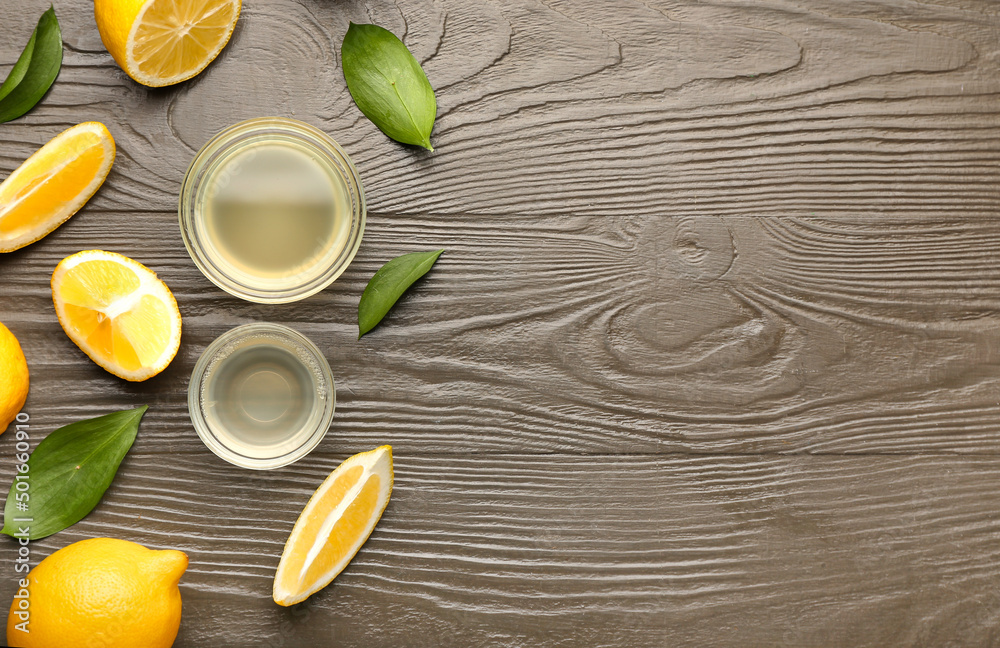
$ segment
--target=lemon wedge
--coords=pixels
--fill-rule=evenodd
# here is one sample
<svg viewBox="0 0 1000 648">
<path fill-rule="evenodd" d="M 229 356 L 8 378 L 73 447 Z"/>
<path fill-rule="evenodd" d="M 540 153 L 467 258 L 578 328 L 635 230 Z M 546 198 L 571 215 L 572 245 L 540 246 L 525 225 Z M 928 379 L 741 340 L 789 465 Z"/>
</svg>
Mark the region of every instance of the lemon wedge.
<svg viewBox="0 0 1000 648">
<path fill-rule="evenodd" d="M 315 492 L 300 515 L 287 541 L 276 572 L 273 588 L 273 600 L 280 605 L 289 606 L 302 601 L 329 584 L 347 565 L 368 538 L 387 506 L 393 485 L 392 446 L 385 445 L 350 457 L 332 472 Z"/>
<path fill-rule="evenodd" d="M 0 185 L 0 252 L 10 252 L 21 248 L 46 236 L 71 217 L 84 205 L 103 183 L 111 169 L 116 153 L 114 140 L 105 126 L 97 122 L 85 122 L 69 128 L 58 135 L 33 154 Z"/>
<path fill-rule="evenodd" d="M 215 59 L 230 39 L 241 10 L 241 0 L 94 0 L 95 18 L 103 43 L 118 65 L 134 80 L 144 85 L 158 87 L 174 84 L 196 76 Z"/>
<path fill-rule="evenodd" d="M 133 260 L 116 253 L 93 250 L 76 253 L 62 260 L 53 273 L 51 284 L 57 317 L 66 334 L 97 364 L 111 373 L 130 381 L 143 381 L 163 371 L 173 359 L 179 348 L 181 332 L 181 317 L 175 299 L 167 286 L 149 269 Z"/>
</svg>

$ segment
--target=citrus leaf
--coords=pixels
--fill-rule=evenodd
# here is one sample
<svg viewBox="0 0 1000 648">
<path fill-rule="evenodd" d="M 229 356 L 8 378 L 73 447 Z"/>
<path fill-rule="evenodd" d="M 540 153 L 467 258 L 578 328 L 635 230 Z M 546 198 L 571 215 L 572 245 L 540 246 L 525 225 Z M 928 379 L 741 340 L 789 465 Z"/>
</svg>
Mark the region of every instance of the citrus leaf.
<svg viewBox="0 0 1000 648">
<path fill-rule="evenodd" d="M 429 271 L 444 250 L 431 251 L 406 254 L 393 259 L 388 262 L 379 269 L 368 283 L 359 302 L 358 315 L 359 338 L 371 330 L 378 324 L 407 289 L 418 279 Z"/>
<path fill-rule="evenodd" d="M 60 27 L 53 8 L 49 8 L 40 18 L 23 52 L 0 88 L 0 123 L 10 121 L 25 114 L 40 101 L 57 77 L 61 66 L 63 51 Z"/>
<path fill-rule="evenodd" d="M 344 76 L 353 99 L 364 115 L 389 137 L 402 143 L 421 146 L 434 151 L 429 140 L 436 115 L 436 102 L 433 89 L 420 65 L 402 42 L 388 30 L 372 24 L 359 25 L 352 22 L 342 43 L 341 56 Z"/>
<path fill-rule="evenodd" d="M 21 81 L 25 75 L 31 60 L 37 35 L 37 27 L 36 27 L 23 51 L 0 88 L 0 100 L 7 96 Z"/>
<path fill-rule="evenodd" d="M 33 540 L 54 534 L 78 522 L 96 506 L 111 483 L 121 462 L 135 440 L 141 418 L 149 407 L 144 406 L 66 425 L 50 433 L 28 457 L 25 470 L 16 472 L 5 504 L 3 534 L 21 537 L 21 527 L 28 530 L 27 537 Z M 27 489 L 18 487 L 19 482 L 28 483 Z"/>
</svg>

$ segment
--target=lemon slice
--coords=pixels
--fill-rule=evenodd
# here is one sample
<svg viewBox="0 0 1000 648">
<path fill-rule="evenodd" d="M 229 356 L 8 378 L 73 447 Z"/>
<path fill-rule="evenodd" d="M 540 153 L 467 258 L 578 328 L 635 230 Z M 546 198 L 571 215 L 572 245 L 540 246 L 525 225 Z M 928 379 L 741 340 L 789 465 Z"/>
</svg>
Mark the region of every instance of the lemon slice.
<svg viewBox="0 0 1000 648">
<path fill-rule="evenodd" d="M 393 483 L 392 453 L 389 445 L 350 457 L 331 473 L 315 492 L 300 515 L 287 541 L 276 572 L 273 589 L 273 600 L 281 606 L 289 606 L 302 601 L 329 584 L 347 565 L 370 535 L 388 503 Z"/>
<path fill-rule="evenodd" d="M 51 285 L 57 317 L 67 335 L 97 364 L 111 373 L 130 381 L 143 381 L 163 371 L 175 356 L 179 347 L 181 331 L 181 318 L 175 299 L 166 285 L 149 269 L 133 260 L 116 253 L 93 250 L 76 253 L 62 260 L 53 273 Z"/>
<path fill-rule="evenodd" d="M 116 62 L 132 79 L 147 86 L 160 87 L 177 83 L 195 76 L 217 57 L 229 40 L 239 16 L 241 8 L 240 0 L 94 0 L 95 18 L 103 43 Z"/>
<path fill-rule="evenodd" d="M 69 128 L 58 135 L 33 154 L 0 185 L 0 252 L 11 252 L 43 238 L 76 213 L 102 185 L 112 166 L 116 152 L 114 140 L 105 126 L 97 122 L 85 122 Z"/>
</svg>

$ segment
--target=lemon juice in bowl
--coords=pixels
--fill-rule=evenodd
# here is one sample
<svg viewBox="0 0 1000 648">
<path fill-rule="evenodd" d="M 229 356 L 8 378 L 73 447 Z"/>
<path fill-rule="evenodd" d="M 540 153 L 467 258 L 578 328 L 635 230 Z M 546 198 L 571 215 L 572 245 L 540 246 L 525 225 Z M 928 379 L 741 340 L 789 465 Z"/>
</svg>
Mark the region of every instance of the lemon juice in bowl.
<svg viewBox="0 0 1000 648">
<path fill-rule="evenodd" d="M 222 289 L 244 299 L 262 303 L 285 303 L 309 297 L 329 285 L 346 269 L 359 247 L 365 223 L 365 203 L 362 185 L 350 158 L 329 136 L 307 124 L 290 119 L 264 118 L 243 121 L 221 132 L 202 148 L 190 165 L 181 188 L 179 211 L 182 236 L 190 255 L 205 276 Z"/>
<path fill-rule="evenodd" d="M 306 455 L 322 440 L 331 422 L 335 406 L 334 382 L 328 362 L 312 342 L 294 330 L 277 324 L 258 323 L 240 326 L 229 331 L 210 344 L 196 364 L 188 389 L 188 406 L 195 429 L 205 444 L 217 455 L 233 464 L 254 469 L 270 469 L 289 464 Z"/>
<path fill-rule="evenodd" d="M 182 237 L 193 260 L 207 278 L 230 294 L 258 303 L 287 303 L 313 295 L 332 283 L 349 265 L 360 244 L 365 222 L 365 199 L 360 179 L 347 154 L 327 134 L 296 120 L 268 117 L 241 122 L 219 133 L 198 152 L 185 175 L 180 194 L 179 214 Z M 335 392 L 329 364 L 312 342 L 289 327 L 264 323 L 236 327 L 210 344 L 195 366 L 188 389 L 189 412 L 197 432 L 209 449 L 230 463 L 254 469 L 280 468 L 306 455 L 325 435 L 333 416 Z"/>
</svg>

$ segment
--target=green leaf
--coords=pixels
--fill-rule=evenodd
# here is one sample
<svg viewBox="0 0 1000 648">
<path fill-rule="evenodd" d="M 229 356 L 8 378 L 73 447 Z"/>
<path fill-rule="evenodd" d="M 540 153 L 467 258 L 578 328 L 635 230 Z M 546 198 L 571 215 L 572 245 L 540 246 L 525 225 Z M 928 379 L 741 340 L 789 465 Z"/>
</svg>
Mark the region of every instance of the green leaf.
<svg viewBox="0 0 1000 648">
<path fill-rule="evenodd" d="M 37 35 L 37 27 L 36 27 L 22 53 L 2 85 L 0 85 L 0 100 L 7 96 L 21 81 L 25 75 L 31 60 Z"/>
<path fill-rule="evenodd" d="M 367 285 L 359 303 L 358 314 L 359 338 L 374 328 L 383 318 L 406 290 L 418 279 L 429 271 L 444 250 L 431 251 L 406 254 L 390 260 L 377 271 Z"/>
<path fill-rule="evenodd" d="M 352 22 L 342 43 L 341 55 L 344 76 L 353 99 L 363 114 L 389 137 L 402 143 L 422 146 L 432 151 L 430 137 L 436 115 L 436 102 L 433 89 L 420 65 L 402 42 L 388 30 L 375 25 L 359 25 Z"/>
<path fill-rule="evenodd" d="M 24 115 L 41 100 L 57 77 L 61 66 L 63 51 L 60 27 L 53 8 L 49 8 L 41 17 L 25 48 L 0 89 L 0 123 L 10 121 Z"/>
<path fill-rule="evenodd" d="M 111 483 L 122 460 L 134 442 L 140 421 L 148 406 L 143 406 L 71 424 L 53 431 L 40 443 L 28 459 L 26 472 L 16 472 L 5 504 L 3 534 L 21 537 L 20 528 L 27 528 L 29 539 L 39 539 L 56 533 L 78 522 L 96 506 Z M 28 483 L 27 491 L 17 488 L 20 481 Z"/>
</svg>

